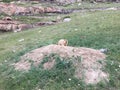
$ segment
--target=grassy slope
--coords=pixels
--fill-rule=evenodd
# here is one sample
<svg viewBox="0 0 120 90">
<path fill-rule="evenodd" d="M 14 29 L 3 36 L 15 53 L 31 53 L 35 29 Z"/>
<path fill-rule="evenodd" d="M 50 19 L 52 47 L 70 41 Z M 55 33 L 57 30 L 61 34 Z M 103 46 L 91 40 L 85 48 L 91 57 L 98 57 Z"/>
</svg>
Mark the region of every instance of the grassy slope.
<svg viewBox="0 0 120 90">
<path fill-rule="evenodd" d="M 81 85 L 79 86 L 75 83 L 76 84 L 67 83 L 66 82 L 67 86 L 64 86 L 63 82 L 62 81 L 58 83 L 57 83 L 53 80 L 51 84 L 50 81 L 46 82 L 45 86 L 43 85 L 45 89 L 46 90 L 64 90 L 64 88 L 66 88 L 65 90 L 72 90 L 76 88 L 76 89 L 80 90 L 107 90 L 105 89 L 119 90 L 120 86 L 120 68 L 118 67 L 120 64 L 120 16 L 120 12 L 118 11 L 108 11 L 104 12 L 78 13 L 72 14 L 70 15 L 72 20 L 72 21 L 67 23 L 63 23 L 53 26 L 42 27 L 31 30 L 21 32 L 17 33 L 4 33 L 0 35 L 0 63 L 3 63 L 0 68 L 0 76 L 4 78 L 0 78 L 0 87 L 4 90 L 22 90 L 22 88 L 25 88 L 25 90 L 35 90 L 34 88 L 38 86 L 36 85 L 41 85 L 41 78 L 35 75 L 42 75 L 36 70 L 34 70 L 26 74 L 13 71 L 15 70 L 7 67 L 9 66 L 7 66 L 10 62 L 14 62 L 14 58 L 19 58 L 19 56 L 24 54 L 26 52 L 35 48 L 50 44 L 55 43 L 61 38 L 65 38 L 68 39 L 70 47 L 71 46 L 81 46 L 93 48 L 97 49 L 104 48 L 108 48 L 109 50 L 108 54 L 106 70 L 110 73 L 110 83 L 108 84 L 99 84 L 94 87 Z M 11 83 L 12 81 L 15 82 L 20 79 L 20 83 Z M 23 39 L 24 37 L 24 42 L 20 42 L 17 40 Z M 10 76 L 15 76 L 16 78 L 11 80 Z M 12 52 L 13 49 L 17 50 L 15 51 L 17 52 Z M 28 84 L 29 79 L 31 83 Z M 45 84 L 44 80 L 46 79 L 42 79 Z M 113 65 L 111 66 L 112 61 Z M 18 52 L 22 51 L 21 52 L 21 53 Z M 10 58 L 13 57 L 12 59 Z"/>
<path fill-rule="evenodd" d="M 113 7 L 119 7 L 119 4 L 117 3 L 109 3 L 111 2 L 107 3 L 108 2 L 104 3 L 99 3 L 95 4 L 87 2 L 82 2 L 81 5 L 77 5 L 80 3 L 76 3 L 72 5 L 67 5 L 62 8 L 67 8 L 65 9 L 69 8 L 67 9 L 72 8 L 97 8 L 108 7 L 106 8 Z"/>
<path fill-rule="evenodd" d="M 35 3 L 31 3 L 23 4 L 19 4 L 17 5 L 24 6 L 32 6 L 30 5 L 34 6 L 38 5 L 36 6 L 40 6 L 47 7 L 45 6 L 49 7 L 48 6 L 52 7 L 50 6 L 54 7 L 52 6 L 65 9 L 78 8 L 96 8 L 109 7 L 119 7 L 120 6 L 119 3 L 113 3 L 109 2 L 103 3 L 99 3 L 95 4 L 87 2 L 82 2 L 81 5 L 77 5 L 80 3 L 75 3 L 71 5 L 71 4 L 64 5 L 62 6 L 58 6 L 58 5 L 54 3 L 50 3 L 46 2 L 47 3 L 43 2 L 45 3 L 37 3 L 39 4 Z"/>
</svg>

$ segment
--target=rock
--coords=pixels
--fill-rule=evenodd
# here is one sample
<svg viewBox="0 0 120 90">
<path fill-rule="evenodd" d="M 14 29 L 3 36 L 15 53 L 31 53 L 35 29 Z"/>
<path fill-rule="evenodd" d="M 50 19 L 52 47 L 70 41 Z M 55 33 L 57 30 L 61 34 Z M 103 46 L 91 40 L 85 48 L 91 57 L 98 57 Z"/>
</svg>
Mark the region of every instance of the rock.
<svg viewBox="0 0 120 90">
<path fill-rule="evenodd" d="M 57 13 L 62 11 L 62 10 L 57 8 L 51 7 L 46 7 L 46 8 L 39 6 L 30 7 L 26 7 L 18 6 L 14 4 L 2 3 L 0 3 L 0 13 L 4 13 L 11 16 L 12 15 L 27 15 L 32 14 L 32 15 L 36 14 L 45 13 Z"/>
<path fill-rule="evenodd" d="M 24 7 L 19 7 L 21 6 L 17 7 L 17 10 L 15 12 L 16 15 L 26 15 L 30 13 L 29 9 Z"/>
<path fill-rule="evenodd" d="M 78 6 L 82 5 L 80 4 L 82 3 L 78 3 Z"/>
<path fill-rule="evenodd" d="M 19 29 L 23 30 L 32 28 L 32 25 L 26 24 L 20 24 L 19 26 L 18 24 L 18 29 Z"/>
<path fill-rule="evenodd" d="M 112 8 L 108 8 L 105 10 L 117 10 L 117 8 L 113 7 Z"/>
<path fill-rule="evenodd" d="M 12 24 L 5 25 L 3 24 L 4 25 L 0 24 L 0 30 L 3 31 L 11 31 L 12 29 Z"/>
<path fill-rule="evenodd" d="M 44 13 L 45 11 L 43 7 L 39 7 L 40 13 Z"/>
<path fill-rule="evenodd" d="M 9 21 L 7 20 L 12 21 L 12 18 L 10 17 L 3 17 L 2 21 L 3 20 L 7 21 L 5 20 Z"/>
<path fill-rule="evenodd" d="M 39 14 L 40 13 L 40 9 L 37 7 L 31 7 L 33 8 L 33 12 L 35 12 L 31 14 Z"/>
<path fill-rule="evenodd" d="M 14 4 L 15 4 L 15 1 L 13 1 L 9 3 Z"/>
<path fill-rule="evenodd" d="M 11 15 L 15 15 L 14 14 L 17 9 L 15 5 L 13 4 L 8 4 L 8 7 L 7 8 L 3 8 L 5 9 L 5 13 L 11 16 Z"/>
<path fill-rule="evenodd" d="M 18 29 L 18 25 L 14 24 L 13 23 L 12 28 L 13 31 Z"/>
<path fill-rule="evenodd" d="M 38 10 L 37 8 L 34 13 L 35 14 L 39 14 L 40 12 L 39 8 Z"/>
<path fill-rule="evenodd" d="M 19 39 L 21 40 L 17 40 L 20 42 L 24 41 L 24 39 Z"/>
<path fill-rule="evenodd" d="M 39 0 L 37 1 L 38 0 L 34 1 L 36 0 L 30 2 L 33 4 L 39 4 L 40 3 Z"/>
<path fill-rule="evenodd" d="M 62 21 L 65 22 L 70 22 L 71 20 L 71 18 L 66 18 Z"/>
<path fill-rule="evenodd" d="M 44 13 L 44 8 L 42 7 L 28 7 L 29 14 L 35 15 L 34 14 Z"/>
<path fill-rule="evenodd" d="M 108 52 L 108 49 L 104 48 L 106 49 L 103 48 L 99 50 L 101 51 L 99 52 L 106 53 Z"/>
<path fill-rule="evenodd" d="M 28 24 L 20 24 L 22 23 L 14 20 L 10 17 L 4 17 L 3 20 L 0 20 L 0 31 L 12 31 L 16 32 L 26 29 L 32 28 L 32 25 Z"/>
<path fill-rule="evenodd" d="M 28 12 L 27 8 L 19 6 L 18 6 L 14 4 L 2 3 L 4 4 L 0 4 L 0 8 L 3 8 L 1 9 L 2 11 L 2 12 L 6 14 L 11 16 L 12 15 L 18 14 L 16 15 L 21 14 L 28 13 L 29 11 Z"/>
<path fill-rule="evenodd" d="M 56 23 L 53 22 L 37 22 L 37 23 L 33 25 L 38 26 L 48 25 L 52 25 Z"/>
<path fill-rule="evenodd" d="M 70 4 L 78 2 L 81 2 L 81 0 L 54 0 L 60 4 Z"/>
<path fill-rule="evenodd" d="M 1 20 L 0 21 L 0 30 L 3 31 L 10 31 L 14 30 L 18 28 L 17 25 L 21 23 L 19 22 L 14 20 L 13 21 L 11 17 L 5 17 Z"/>
<path fill-rule="evenodd" d="M 56 21 L 57 22 L 58 22 L 62 21 L 62 17 L 61 16 L 57 16 Z"/>
<path fill-rule="evenodd" d="M 56 10 L 54 8 L 50 7 L 46 7 L 45 10 L 45 12 L 50 13 L 50 12 L 54 12 Z"/>
</svg>

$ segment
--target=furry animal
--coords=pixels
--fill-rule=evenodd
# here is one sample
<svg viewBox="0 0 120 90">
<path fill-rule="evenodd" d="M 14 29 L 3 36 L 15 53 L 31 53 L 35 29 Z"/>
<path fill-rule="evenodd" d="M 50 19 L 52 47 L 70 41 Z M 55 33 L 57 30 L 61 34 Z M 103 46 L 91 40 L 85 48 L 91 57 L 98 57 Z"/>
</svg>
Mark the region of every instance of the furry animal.
<svg viewBox="0 0 120 90">
<path fill-rule="evenodd" d="M 65 46 L 69 45 L 68 44 L 68 40 L 64 39 L 60 39 L 58 42 L 58 45 Z"/>
</svg>

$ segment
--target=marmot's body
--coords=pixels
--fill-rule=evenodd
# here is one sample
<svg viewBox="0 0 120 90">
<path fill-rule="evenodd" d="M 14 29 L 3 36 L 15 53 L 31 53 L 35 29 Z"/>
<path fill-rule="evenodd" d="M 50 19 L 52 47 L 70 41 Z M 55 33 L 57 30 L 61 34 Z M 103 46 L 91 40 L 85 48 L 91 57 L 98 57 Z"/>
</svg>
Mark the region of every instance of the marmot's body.
<svg viewBox="0 0 120 90">
<path fill-rule="evenodd" d="M 58 42 L 58 45 L 65 46 L 69 45 L 68 44 L 68 40 L 64 39 L 60 39 Z"/>
</svg>

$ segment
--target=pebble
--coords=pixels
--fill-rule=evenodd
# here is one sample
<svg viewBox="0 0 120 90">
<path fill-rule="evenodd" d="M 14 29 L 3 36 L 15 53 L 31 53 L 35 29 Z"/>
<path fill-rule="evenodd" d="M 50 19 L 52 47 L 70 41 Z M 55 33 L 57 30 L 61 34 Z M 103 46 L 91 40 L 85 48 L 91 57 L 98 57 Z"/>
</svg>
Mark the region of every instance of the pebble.
<svg viewBox="0 0 120 90">
<path fill-rule="evenodd" d="M 115 63 L 112 61 L 111 64 L 112 65 Z"/>
<path fill-rule="evenodd" d="M 120 69 L 120 64 L 119 67 Z"/>
<path fill-rule="evenodd" d="M 19 39 L 21 40 L 17 40 L 20 42 L 24 41 L 24 39 Z"/>
<path fill-rule="evenodd" d="M 80 6 L 82 4 L 80 3 L 77 5 Z"/>
<path fill-rule="evenodd" d="M 78 31 L 78 29 L 75 29 L 75 31 Z"/>
<path fill-rule="evenodd" d="M 3 61 L 6 62 L 7 62 L 7 60 Z"/>
<path fill-rule="evenodd" d="M 62 21 L 65 22 L 70 22 L 71 20 L 71 18 L 66 18 Z"/>
<path fill-rule="evenodd" d="M 100 52 L 105 53 L 107 53 L 108 49 L 106 49 L 102 48 L 101 50 L 100 48 Z"/>
<path fill-rule="evenodd" d="M 71 81 L 71 78 L 67 79 L 70 81 Z"/>
<path fill-rule="evenodd" d="M 12 50 L 13 53 L 17 52 L 15 51 L 17 50 Z"/>
<path fill-rule="evenodd" d="M 80 86 L 80 84 L 77 85 Z"/>
<path fill-rule="evenodd" d="M 39 33 L 41 32 L 40 30 Z"/>
</svg>

